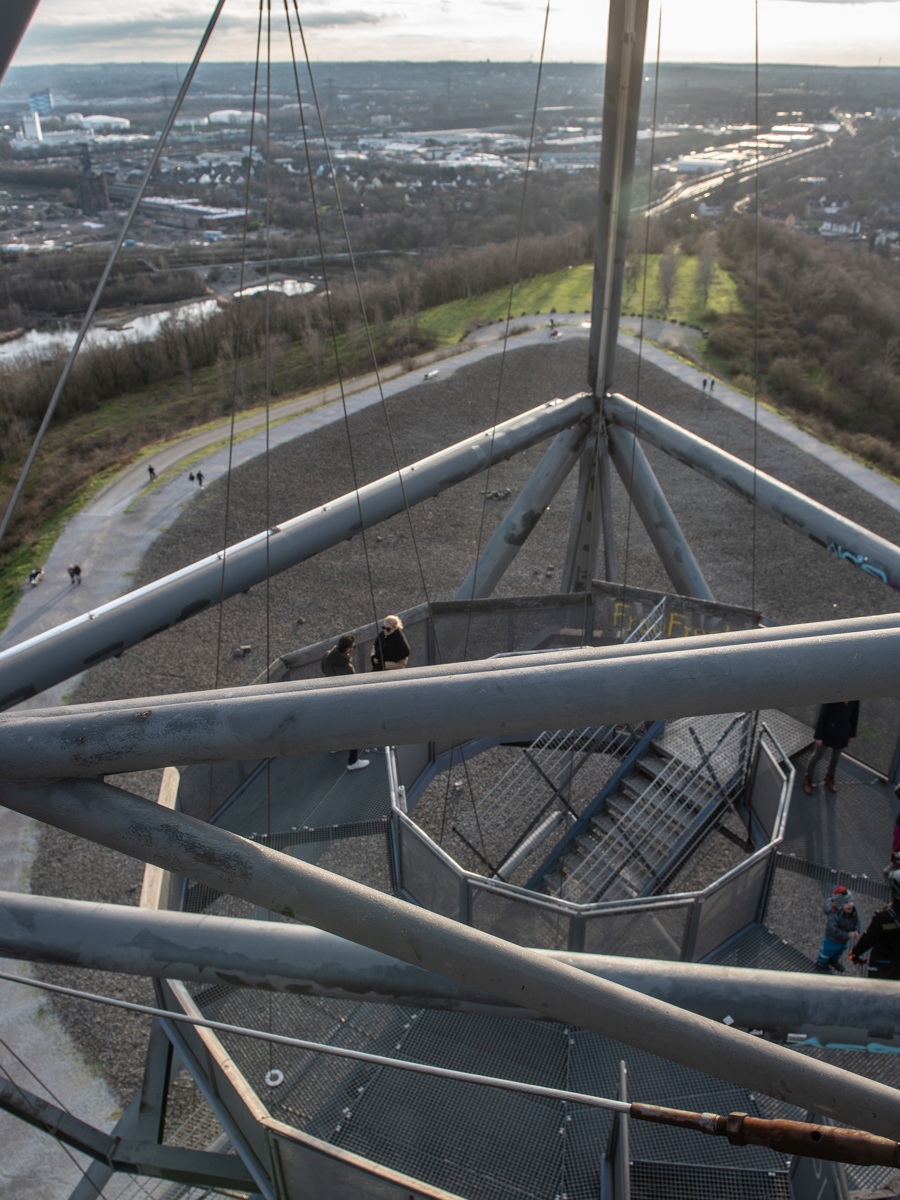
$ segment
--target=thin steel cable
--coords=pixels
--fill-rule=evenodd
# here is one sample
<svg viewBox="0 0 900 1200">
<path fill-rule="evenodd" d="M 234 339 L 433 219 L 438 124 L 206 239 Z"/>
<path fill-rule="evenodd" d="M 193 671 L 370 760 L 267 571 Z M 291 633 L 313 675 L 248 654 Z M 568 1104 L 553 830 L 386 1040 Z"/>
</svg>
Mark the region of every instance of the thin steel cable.
<svg viewBox="0 0 900 1200">
<path fill-rule="evenodd" d="M 438 660 L 442 661 L 439 638 L 432 614 L 432 604 L 414 526 L 385 397 L 370 325 L 366 311 L 355 256 L 353 251 L 329 141 L 318 97 L 313 71 L 297 1 L 293 0 L 293 5 L 313 96 L 322 132 L 325 155 L 330 169 L 335 198 L 353 277 L 383 413 L 410 533 L 419 574 L 432 628 Z"/>
<path fill-rule="evenodd" d="M 547 0 L 545 9 L 542 36 L 522 190 L 510 282 L 506 317 L 491 431 L 490 448 L 484 486 L 473 570 L 472 599 L 474 600 L 477 587 L 477 572 L 484 532 L 487 494 L 489 490 L 497 423 L 508 343 L 520 247 L 535 136 L 536 122 L 546 45 L 551 0 Z M 462 766 L 481 844 L 482 853 L 487 857 L 485 843 L 467 763 L 461 745 L 460 746 Z M 471 627 L 472 613 L 471 608 L 467 615 L 462 661 L 466 661 Z M 444 829 L 450 790 L 450 774 L 448 770 L 441 824 Z"/>
<path fill-rule="evenodd" d="M 96 1192 L 97 1197 L 102 1199 L 103 1187 L 99 1187 L 89 1177 L 88 1172 L 77 1159 L 73 1150 L 62 1141 L 56 1137 L 52 1129 L 41 1114 L 40 1110 L 28 1100 L 13 1078 L 7 1074 L 8 1080 L 20 1093 L 24 1102 L 31 1108 L 34 1115 L 44 1128 L 44 1132 L 55 1140 L 84 1178 Z M 72 1117 L 71 1111 L 44 1081 L 1 1036 L 0 1044 L 18 1063 L 50 1097 L 58 1107 L 68 1116 Z M 152 1195 L 139 1178 L 132 1175 L 131 1179 L 145 1196 L 152 1200 Z"/>
<path fill-rule="evenodd" d="M 755 0 L 754 10 L 755 28 L 755 63 L 754 68 L 755 90 L 755 194 L 754 287 L 754 380 L 753 403 L 754 410 L 753 423 L 753 481 L 752 504 L 751 546 L 751 610 L 755 610 L 757 569 L 756 565 L 757 535 L 758 429 L 759 373 L 759 308 L 760 188 L 760 162 L 759 143 L 760 121 L 758 0 Z"/>
<path fill-rule="evenodd" d="M 641 307 L 635 399 L 636 404 L 640 401 L 643 358 L 644 330 L 647 290 L 647 260 L 649 252 L 649 245 L 655 150 L 655 140 L 657 121 L 661 51 L 661 38 L 663 6 L 660 2 L 656 56 L 649 169 L 644 248 L 644 268 L 642 276 Z M 620 607 L 623 623 L 623 634 L 632 519 L 634 505 L 629 491 L 622 587 L 622 602 Z M 633 481 L 635 460 L 637 449 L 637 410 L 635 409 L 632 432 L 633 441 L 630 468 L 630 477 Z"/>
<path fill-rule="evenodd" d="M 265 632 L 266 646 L 266 682 L 269 683 L 269 666 L 271 662 L 271 573 L 270 569 L 271 509 L 270 418 L 271 390 L 271 292 L 270 285 L 271 193 L 270 160 L 272 29 L 271 0 L 266 0 L 267 18 L 266 102 L 265 158 L 265 269 L 266 273 L 265 310 L 266 341 L 265 346 L 265 482 L 266 528 Z M 271 781 L 272 759 L 266 760 L 266 834 L 270 841 L 272 832 L 271 809 Z M 271 991 L 268 996 L 268 1031 L 273 1032 L 273 999 Z M 269 1042 L 269 1070 L 273 1070 L 273 1047 Z M 274 921 L 274 913 L 266 909 L 266 921 Z"/>
<path fill-rule="evenodd" d="M 536 123 L 547 37 L 551 0 L 547 0 L 545 11 L 528 144 L 509 289 L 507 312 L 505 324 L 491 434 L 491 447 L 486 474 L 485 492 L 489 491 L 496 426 L 502 390 L 503 377 L 507 351 L 520 248 L 535 137 Z M 472 593 L 474 598 L 477 585 L 477 571 L 484 529 L 486 504 L 483 502 L 476 544 Z M 466 638 L 463 656 L 464 661 L 467 648 L 471 615 L 470 611 L 466 629 Z"/>
<path fill-rule="evenodd" d="M 248 163 L 244 204 L 244 220 L 242 233 L 239 284 L 235 317 L 234 350 L 228 461 L 226 475 L 225 513 L 224 517 L 222 561 L 218 610 L 217 649 L 214 688 L 218 689 L 220 682 L 224 614 L 225 580 L 227 561 L 228 535 L 230 519 L 238 376 L 240 370 L 241 338 L 248 226 L 256 120 L 256 111 L 263 11 L 263 0 L 259 0 L 259 9 L 248 155 Z"/>
<path fill-rule="evenodd" d="M 312 1052 L 325 1054 L 436 1077 L 477 1084 L 627 1113 L 631 1104 L 605 1098 L 548 1087 L 395 1059 L 384 1056 L 323 1043 L 318 1043 L 208 1019 L 156 1008 L 12 974 L 0 972 L 0 979 L 99 1003 L 181 1024 L 209 1029 L 215 1032 L 249 1037 Z"/>
<path fill-rule="evenodd" d="M 331 290 L 313 175 L 306 120 L 298 71 L 289 5 L 287 0 L 283 0 L 304 148 L 304 153 L 311 197 L 315 230 L 331 336 L 332 351 L 340 393 L 347 444 L 366 567 L 373 621 L 377 637 L 378 609 L 374 591 L 373 578 L 367 538 L 363 520 L 358 472 L 354 453 L 334 316 Z M 313 94 L 318 111 L 317 98 L 313 89 Z"/>
<path fill-rule="evenodd" d="M 94 292 L 76 338 L 55 388 L 0 526 L 0 542 L 4 537 L 45 433 L 48 427 L 89 327 L 108 279 L 152 175 L 155 170 L 167 140 L 223 7 L 225 0 L 219 0 L 205 30 L 153 152 Z"/>
</svg>

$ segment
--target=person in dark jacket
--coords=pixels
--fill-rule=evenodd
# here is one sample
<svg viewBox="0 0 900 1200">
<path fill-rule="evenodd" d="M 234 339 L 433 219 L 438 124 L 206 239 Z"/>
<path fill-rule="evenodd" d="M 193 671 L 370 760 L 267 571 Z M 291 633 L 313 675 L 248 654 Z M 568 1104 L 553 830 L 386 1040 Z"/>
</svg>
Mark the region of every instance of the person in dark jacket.
<svg viewBox="0 0 900 1200">
<path fill-rule="evenodd" d="M 322 673 L 327 677 L 332 677 L 355 674 L 355 669 L 351 660 L 352 651 L 355 646 L 355 639 L 353 635 L 346 634 L 341 636 L 335 646 L 325 654 L 321 662 Z M 370 760 L 359 758 L 359 752 L 356 748 L 349 752 L 347 770 L 359 770 L 370 766 Z"/>
<path fill-rule="evenodd" d="M 814 969 L 821 973 L 827 973 L 832 969 L 843 975 L 845 968 L 841 959 L 848 942 L 853 944 L 859 936 L 860 923 L 853 894 L 843 886 L 839 886 L 834 889 L 832 897 L 825 902 L 826 929 L 822 947 Z"/>
<path fill-rule="evenodd" d="M 814 735 L 816 749 L 807 767 L 803 783 L 804 793 L 812 795 L 815 768 L 825 752 L 826 747 L 832 750 L 825 776 L 825 786 L 832 793 L 837 793 L 835 774 L 841 753 L 856 736 L 859 716 L 859 701 L 845 701 L 820 705 Z"/>
<path fill-rule="evenodd" d="M 384 619 L 382 629 L 376 637 L 371 654 L 372 665 L 374 671 L 401 669 L 407 666 L 411 649 L 403 632 L 403 624 L 399 617 L 392 614 Z"/>
<path fill-rule="evenodd" d="M 900 979 L 900 868 L 887 875 L 892 895 L 891 905 L 874 914 L 867 928 L 851 951 L 850 957 L 852 962 L 861 962 L 868 953 L 867 974 L 869 978 L 895 980 Z"/>
</svg>

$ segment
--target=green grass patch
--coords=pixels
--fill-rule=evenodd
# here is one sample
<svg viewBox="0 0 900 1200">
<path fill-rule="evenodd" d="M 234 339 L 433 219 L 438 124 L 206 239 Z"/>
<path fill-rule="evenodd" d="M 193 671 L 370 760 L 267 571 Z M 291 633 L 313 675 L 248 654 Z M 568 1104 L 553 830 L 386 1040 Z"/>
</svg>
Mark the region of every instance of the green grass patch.
<svg viewBox="0 0 900 1200">
<path fill-rule="evenodd" d="M 593 268 L 590 263 L 526 280 L 514 287 L 511 309 L 512 325 L 523 313 L 548 312 L 554 307 L 558 313 L 583 312 L 591 307 Z M 465 300 L 452 301 L 421 313 L 418 322 L 420 331 L 436 338 L 441 345 L 455 344 L 467 332 L 487 323 L 506 319 L 510 306 L 509 288 L 499 288 Z"/>
<path fill-rule="evenodd" d="M 667 313 L 659 280 L 659 265 L 662 255 L 643 255 L 638 271 L 627 273 L 622 302 L 623 312 L 680 321 L 693 325 L 703 325 L 706 312 L 725 313 L 743 310 L 734 281 L 718 263 L 713 264 L 708 294 L 705 300 L 696 279 L 698 261 L 696 257 L 684 255 L 679 257 L 679 265 Z"/>
<path fill-rule="evenodd" d="M 515 287 L 511 306 L 508 288 L 495 289 L 470 299 L 449 302 L 420 314 L 418 324 L 421 331 L 435 337 L 441 345 L 454 345 L 467 332 L 489 323 L 505 320 L 511 310 L 512 325 L 523 314 L 548 313 L 554 308 L 559 314 L 584 313 L 592 305 L 593 265 L 589 263 L 524 281 Z M 734 281 L 717 263 L 713 265 L 708 295 L 705 300 L 696 280 L 697 258 L 682 255 L 667 316 L 671 320 L 682 320 L 691 325 L 703 325 L 706 312 L 725 313 L 742 309 Z M 658 280 L 660 255 L 642 255 L 638 271 L 630 274 L 623 293 L 623 312 L 640 314 L 642 300 L 646 316 L 663 316 L 664 304 Z"/>
</svg>

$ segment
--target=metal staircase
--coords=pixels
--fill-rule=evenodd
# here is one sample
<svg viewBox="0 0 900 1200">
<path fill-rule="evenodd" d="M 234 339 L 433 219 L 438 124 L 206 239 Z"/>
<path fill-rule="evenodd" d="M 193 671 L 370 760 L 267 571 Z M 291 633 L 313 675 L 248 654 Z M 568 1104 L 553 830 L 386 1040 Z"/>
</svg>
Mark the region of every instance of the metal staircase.
<svg viewBox="0 0 900 1200">
<path fill-rule="evenodd" d="M 630 898 L 659 892 L 679 869 L 692 846 L 714 825 L 726 807 L 736 799 L 744 783 L 755 729 L 754 714 L 734 714 L 671 722 L 662 737 L 652 741 L 650 753 L 637 760 L 635 772 L 624 779 L 560 861 L 558 868 L 544 877 L 544 890 L 576 903 Z"/>
</svg>

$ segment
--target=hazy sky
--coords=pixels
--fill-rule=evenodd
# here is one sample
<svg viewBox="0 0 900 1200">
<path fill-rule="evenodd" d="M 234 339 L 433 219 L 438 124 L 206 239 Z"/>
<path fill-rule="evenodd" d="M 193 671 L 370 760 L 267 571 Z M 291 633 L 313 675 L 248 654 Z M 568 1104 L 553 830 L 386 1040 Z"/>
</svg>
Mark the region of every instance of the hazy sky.
<svg viewBox="0 0 900 1200">
<path fill-rule="evenodd" d="M 298 0 L 312 56 L 318 60 L 481 59 L 526 61 L 538 58 L 545 6 L 533 0 Z M 213 5 L 212 0 L 140 0 L 126 5 L 120 0 L 42 0 L 15 62 L 189 61 Z M 759 0 L 760 60 L 768 62 L 821 63 L 854 66 L 900 65 L 900 0 Z M 662 4 L 662 61 L 752 61 L 754 57 L 754 0 L 652 0 L 647 57 L 655 59 L 659 9 Z M 557 61 L 599 61 L 605 56 L 606 7 L 595 0 L 552 0 L 546 58 Z M 259 0 L 228 0 L 207 57 L 216 61 L 254 59 Z M 273 0 L 273 58 L 286 59 L 283 0 Z"/>
</svg>

